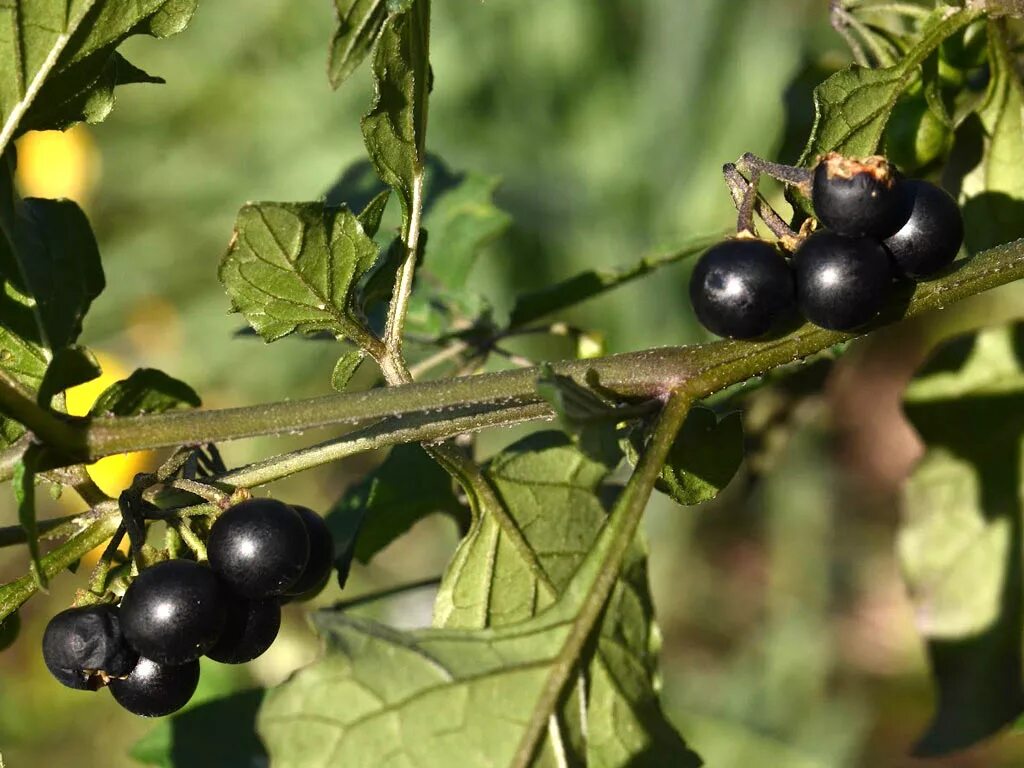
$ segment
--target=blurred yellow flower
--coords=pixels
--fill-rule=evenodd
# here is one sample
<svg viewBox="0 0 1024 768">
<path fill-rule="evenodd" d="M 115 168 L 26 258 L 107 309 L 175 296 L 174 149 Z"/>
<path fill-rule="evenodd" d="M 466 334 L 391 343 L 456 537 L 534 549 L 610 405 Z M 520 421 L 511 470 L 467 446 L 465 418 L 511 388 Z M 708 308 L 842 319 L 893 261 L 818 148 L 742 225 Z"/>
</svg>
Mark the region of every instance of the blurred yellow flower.
<svg viewBox="0 0 1024 768">
<path fill-rule="evenodd" d="M 100 160 L 98 151 L 86 124 L 79 124 L 66 131 L 31 131 L 17 141 L 17 163 L 16 180 L 22 195 L 26 197 L 69 198 L 85 206 L 99 176 Z"/>
</svg>

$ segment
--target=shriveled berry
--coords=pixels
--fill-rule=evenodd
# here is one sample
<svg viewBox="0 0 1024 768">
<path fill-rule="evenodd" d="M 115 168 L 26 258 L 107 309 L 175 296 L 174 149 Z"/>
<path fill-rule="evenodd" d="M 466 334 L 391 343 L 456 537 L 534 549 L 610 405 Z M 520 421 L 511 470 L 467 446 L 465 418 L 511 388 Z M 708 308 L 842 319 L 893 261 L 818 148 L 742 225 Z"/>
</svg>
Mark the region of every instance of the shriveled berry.
<svg viewBox="0 0 1024 768">
<path fill-rule="evenodd" d="M 925 181 L 914 180 L 903 183 L 908 207 L 911 211 L 910 217 L 900 230 L 882 242 L 892 257 L 898 272 L 909 278 L 917 280 L 928 278 L 948 266 L 955 258 L 964 238 L 964 224 L 959 207 L 954 199 L 940 187 Z"/>
<path fill-rule="evenodd" d="M 49 622 L 44 632 L 42 645 L 44 662 L 55 678 L 65 686 L 81 690 L 94 689 L 99 686 L 99 672 L 112 676 L 127 675 L 135 665 L 138 655 L 129 645 L 124 637 L 118 609 L 114 605 L 102 604 L 67 609 L 55 615 Z"/>
<path fill-rule="evenodd" d="M 768 332 L 794 305 L 793 275 L 789 264 L 773 246 L 763 241 L 736 238 L 717 244 L 702 255 L 692 272 L 689 289 L 691 301 L 698 320 L 709 330 L 721 336 L 745 339 L 758 337 Z"/>
<path fill-rule="evenodd" d="M 869 236 L 883 238 L 895 233 L 906 220 L 908 214 L 900 188 L 901 183 L 895 169 L 885 158 L 874 156 L 861 160 L 845 157 L 837 153 L 828 153 L 815 167 L 812 184 L 812 201 L 816 218 L 830 230 L 848 237 L 862 237 Z"/>
<path fill-rule="evenodd" d="M 247 600 L 243 598 L 228 600 L 227 622 L 219 640 L 206 654 L 210 659 L 227 664 L 238 664 L 250 661 L 263 654 L 273 643 L 279 631 L 281 620 L 281 608 L 275 599 Z"/>
<path fill-rule="evenodd" d="M 288 589 L 284 596 L 290 601 L 299 601 L 314 598 L 323 588 L 329 579 L 335 558 L 335 551 L 333 538 L 323 518 L 307 507 L 296 505 L 291 506 L 298 513 L 304 523 L 309 541 L 309 556 L 307 564 L 301 575 Z"/>
<path fill-rule="evenodd" d="M 126 678 L 110 680 L 109 688 L 115 700 L 126 710 L 144 717 L 158 717 L 170 714 L 182 708 L 190 700 L 198 685 L 200 674 L 199 662 L 194 660 L 181 665 L 163 665 L 143 656 Z"/>
<path fill-rule="evenodd" d="M 207 546 L 207 551 L 212 569 L 234 593 L 252 600 L 281 595 L 292 586 L 303 572 L 309 560 L 310 548 L 306 527 L 298 513 L 288 505 L 272 499 L 261 498 L 244 501 L 226 510 L 213 524 Z"/>
<path fill-rule="evenodd" d="M 171 560 L 158 563 L 142 571 L 127 589 L 121 604 L 121 621 L 126 640 L 143 656 L 162 665 L 179 665 L 196 659 L 214 645 L 224 627 L 227 595 L 209 567 L 187 560 Z"/>
<path fill-rule="evenodd" d="M 798 305 L 805 317 L 814 324 L 832 330 L 853 330 L 874 318 L 883 307 L 892 291 L 893 276 L 888 254 L 879 241 L 869 238 L 847 238 L 828 231 L 820 231 L 807 238 L 794 255 Z"/>
</svg>

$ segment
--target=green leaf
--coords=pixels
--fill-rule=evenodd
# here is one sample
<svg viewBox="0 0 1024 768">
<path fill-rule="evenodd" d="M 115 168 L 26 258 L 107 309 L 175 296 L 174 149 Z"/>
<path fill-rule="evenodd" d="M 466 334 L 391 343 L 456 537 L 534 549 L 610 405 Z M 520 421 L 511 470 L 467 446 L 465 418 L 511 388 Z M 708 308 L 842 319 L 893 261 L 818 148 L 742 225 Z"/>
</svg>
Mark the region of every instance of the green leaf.
<svg viewBox="0 0 1024 768">
<path fill-rule="evenodd" d="M 671 265 L 702 252 L 725 237 L 724 233 L 696 238 L 672 253 L 654 257 L 646 257 L 635 264 L 618 270 L 604 269 L 589 270 L 560 282 L 518 297 L 511 312 L 509 323 L 509 328 L 521 328 L 550 315 L 561 312 L 571 307 L 643 277 L 663 267 Z"/>
<path fill-rule="evenodd" d="M 997 25 L 991 24 L 988 33 L 991 76 L 984 103 L 976 113 L 981 125 L 983 151 L 979 163 L 964 177 L 961 188 L 965 226 L 965 239 L 969 251 L 976 252 L 1024 235 L 1021 222 L 1024 217 L 1024 136 L 1024 89 L 1016 70 L 1016 57 L 1010 50 L 1004 31 Z"/>
<path fill-rule="evenodd" d="M 113 86 L 126 82 L 141 82 L 140 72 L 116 55 L 115 48 L 128 36 L 139 34 L 166 37 L 181 31 L 188 23 L 196 7 L 195 0 L 79 0 L 71 3 L 15 2 L 0 19 L 0 116 L 0 151 L 15 137 L 26 130 L 62 128 L 83 117 L 92 121 L 101 121 L 111 109 Z"/>
<path fill-rule="evenodd" d="M 45 347 L 53 351 L 74 343 L 81 331 L 82 321 L 92 302 L 105 288 L 105 280 L 97 246 L 88 220 L 75 202 L 68 200 L 51 200 L 31 198 L 21 201 L 7 201 L 0 223 L 7 241 L 0 245 L 6 276 L 18 291 L 31 298 L 38 331 L 38 340 Z"/>
<path fill-rule="evenodd" d="M 977 17 L 977 12 L 962 9 L 954 11 L 939 8 L 932 17 L 932 23 L 924 24 L 922 36 L 895 66 L 868 69 L 855 65 L 834 74 L 814 89 L 815 120 L 810 137 L 799 162 L 803 166 L 813 165 L 822 154 L 834 151 L 850 156 L 861 157 L 871 155 L 877 150 L 887 121 L 899 97 L 918 76 L 920 65 L 943 41 Z"/>
<path fill-rule="evenodd" d="M 369 53 L 382 28 L 387 17 L 388 9 L 385 0 L 334 0 L 338 21 L 331 43 L 328 65 L 328 74 L 331 85 L 336 89 L 355 71 Z"/>
<path fill-rule="evenodd" d="M 922 757 L 943 754 L 970 746 L 1018 718 L 1024 710 L 1021 638 L 1024 634 L 1024 587 L 1020 575 L 1024 480 L 1024 385 L 1009 329 L 992 329 L 979 334 L 972 353 L 959 374 L 940 372 L 912 384 L 907 393 L 906 414 L 928 448 L 905 490 L 905 521 L 899 537 L 899 555 L 914 604 L 918 627 L 928 643 L 928 655 L 938 693 L 936 713 L 914 751 Z"/>
<path fill-rule="evenodd" d="M 146 413 L 161 413 L 183 407 L 198 407 L 201 403 L 199 396 L 190 386 L 156 369 L 136 369 L 128 378 L 111 384 L 97 399 L 90 410 L 90 416 L 131 416 Z"/>
<path fill-rule="evenodd" d="M 671 449 L 668 460 L 662 470 L 658 488 L 672 497 L 678 503 L 685 506 L 695 505 L 715 498 L 734 476 L 742 461 L 744 453 L 742 421 L 739 412 L 732 412 L 719 419 L 714 412 L 706 408 L 694 407 L 690 412 Z"/>
<path fill-rule="evenodd" d="M 430 85 L 429 47 L 430 0 L 412 0 L 407 9 L 389 17 L 375 46 L 373 68 L 375 94 L 372 108 L 362 120 L 362 131 L 370 159 L 381 179 L 398 193 L 407 225 L 415 206 L 414 201 L 422 194 L 428 97 Z"/>
<path fill-rule="evenodd" d="M 36 521 L 35 490 L 36 470 L 42 449 L 36 446 L 30 446 L 15 467 L 12 483 L 18 510 L 19 523 L 25 532 L 31 561 L 30 570 L 32 578 L 38 588 L 43 589 L 47 588 L 48 579 L 41 562 Z"/>
<path fill-rule="evenodd" d="M 463 290 L 470 272 L 482 248 L 502 235 L 511 224 L 511 216 L 494 205 L 493 195 L 500 178 L 471 173 L 463 176 L 457 185 L 445 190 L 436 200 L 432 200 L 424 217 L 424 226 L 431 234 L 425 258 L 427 269 L 447 291 L 456 292 Z"/>
<path fill-rule="evenodd" d="M 75 345 L 58 350 L 48 367 L 39 388 L 36 401 L 42 406 L 49 407 L 54 396 L 70 388 L 94 379 L 100 375 L 101 369 L 94 355 L 84 347 Z"/>
<path fill-rule="evenodd" d="M 478 518 L 457 551 L 442 581 L 435 609 L 436 626 L 472 628 L 516 626 L 550 606 L 563 594 L 594 544 L 608 517 L 603 501 L 611 489 L 604 487 L 611 467 L 584 455 L 560 433 L 537 433 L 507 448 L 486 466 L 484 476 L 501 502 L 499 507 L 486 506 L 478 511 Z M 563 736 L 549 740 L 548 749 L 569 742 L 574 731 L 590 734 L 582 748 L 588 766 L 623 765 L 643 754 L 654 744 L 656 757 L 630 765 L 687 764 L 691 755 L 661 712 L 655 691 L 657 631 L 647 586 L 646 553 L 639 537 L 630 550 L 601 627 L 595 656 L 588 669 L 585 701 L 565 706 L 557 731 Z"/>
<path fill-rule="evenodd" d="M 448 514 L 457 518 L 464 516 L 465 509 L 456 497 L 450 476 L 416 444 L 395 446 L 384 462 L 359 483 L 350 488 L 334 506 L 326 517 L 327 524 L 334 534 L 340 567 L 353 551 L 358 561 L 366 563 L 420 520 L 436 513 Z"/>
<path fill-rule="evenodd" d="M 362 323 L 353 288 L 378 258 L 378 248 L 364 231 L 358 219 L 346 208 L 331 208 L 319 203 L 255 203 L 245 206 L 239 213 L 232 242 L 220 265 L 220 278 L 232 300 L 233 308 L 243 314 L 254 329 L 268 342 L 298 331 L 304 333 L 328 331 L 339 337 L 363 342 L 369 334 Z"/>
<path fill-rule="evenodd" d="M 332 386 L 336 391 L 341 392 L 345 391 L 348 385 L 367 355 L 363 350 L 354 350 L 339 357 L 332 372 L 331 382 Z"/>
<path fill-rule="evenodd" d="M 359 221 L 368 237 L 372 239 L 376 236 L 388 202 L 391 194 L 390 190 L 386 189 L 375 196 L 367 203 L 362 211 L 358 216 Z"/>
</svg>

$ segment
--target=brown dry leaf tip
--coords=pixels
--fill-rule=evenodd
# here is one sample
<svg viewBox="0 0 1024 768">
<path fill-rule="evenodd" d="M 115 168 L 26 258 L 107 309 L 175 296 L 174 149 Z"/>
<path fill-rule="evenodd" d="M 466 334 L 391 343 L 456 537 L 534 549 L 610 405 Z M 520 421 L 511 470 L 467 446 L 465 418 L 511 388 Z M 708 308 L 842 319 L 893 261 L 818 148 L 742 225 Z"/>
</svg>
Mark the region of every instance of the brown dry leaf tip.
<svg viewBox="0 0 1024 768">
<path fill-rule="evenodd" d="M 885 157 L 876 155 L 863 158 L 851 158 L 836 152 L 830 152 L 823 156 L 821 161 L 825 163 L 826 173 L 829 179 L 837 178 L 848 179 L 865 172 L 875 180 L 887 187 L 891 187 L 895 180 L 896 174 L 895 168 Z"/>
</svg>

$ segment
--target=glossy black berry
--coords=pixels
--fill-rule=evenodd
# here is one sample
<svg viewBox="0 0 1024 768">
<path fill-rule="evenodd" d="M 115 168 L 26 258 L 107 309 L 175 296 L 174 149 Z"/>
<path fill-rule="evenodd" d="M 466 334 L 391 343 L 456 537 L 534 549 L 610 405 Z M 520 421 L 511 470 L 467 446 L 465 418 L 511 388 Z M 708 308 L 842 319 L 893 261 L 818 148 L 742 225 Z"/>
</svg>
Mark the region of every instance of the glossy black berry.
<svg viewBox="0 0 1024 768">
<path fill-rule="evenodd" d="M 158 717 L 170 714 L 180 709 L 190 700 L 198 685 L 200 674 L 199 662 L 194 660 L 181 665 L 163 665 L 143 656 L 126 678 L 111 680 L 109 688 L 115 700 L 125 709 L 137 715 L 148 717 Z"/>
<path fill-rule="evenodd" d="M 127 589 L 121 604 L 121 622 L 125 638 L 142 656 L 164 665 L 180 665 L 198 658 L 217 642 L 225 622 L 227 596 L 211 569 L 189 560 L 171 560 L 156 564 L 142 571 Z"/>
<path fill-rule="evenodd" d="M 322 517 L 307 507 L 296 505 L 291 506 L 298 513 L 304 523 L 309 541 L 309 556 L 307 564 L 301 575 L 288 589 L 284 596 L 290 601 L 297 601 L 309 599 L 316 596 L 323 588 L 329 579 L 335 558 L 334 542 L 331 533 Z"/>
<path fill-rule="evenodd" d="M 238 664 L 250 661 L 263 654 L 273 643 L 279 631 L 281 620 L 281 609 L 276 600 L 248 600 L 240 598 L 228 601 L 227 622 L 219 640 L 207 653 L 208 657 L 221 663 Z"/>
<path fill-rule="evenodd" d="M 830 153 L 819 162 L 813 174 L 812 201 L 816 217 L 827 228 L 839 234 L 850 237 L 872 237 L 883 238 L 895 233 L 906 220 L 908 214 L 900 187 L 902 183 L 895 170 L 884 158 L 876 157 L 857 160 Z"/>
<path fill-rule="evenodd" d="M 139 655 L 126 643 L 117 607 L 107 604 L 66 609 L 54 616 L 45 629 L 42 644 L 44 662 L 55 678 L 67 687 L 83 690 L 94 689 L 99 686 L 99 672 L 112 676 L 127 675 L 135 666 Z"/>
<path fill-rule="evenodd" d="M 303 572 L 309 559 L 310 546 L 305 524 L 299 514 L 289 506 L 279 501 L 263 498 L 244 501 L 226 510 L 213 524 L 207 546 L 208 555 L 212 569 L 234 593 L 250 599 L 259 599 L 282 594 L 291 587 Z"/>
<path fill-rule="evenodd" d="M 718 335 L 744 339 L 757 337 L 767 333 L 794 304 L 793 274 L 790 266 L 774 247 L 762 241 L 742 239 L 724 241 L 710 249 L 697 262 L 690 280 L 690 298 L 698 320 L 709 330 Z"/>
<path fill-rule="evenodd" d="M 836 330 L 852 330 L 868 322 L 878 314 L 891 294 L 893 277 L 888 255 L 879 241 L 868 238 L 847 238 L 828 231 L 820 231 L 807 238 L 794 255 L 798 304 L 801 311 L 809 321 L 824 328 Z"/>
<path fill-rule="evenodd" d="M 882 242 L 892 256 L 898 273 L 913 279 L 924 279 L 937 273 L 953 262 L 963 240 L 964 228 L 961 213 L 956 201 L 942 189 L 926 181 L 913 180 L 904 182 L 904 192 L 911 215 L 901 229 Z"/>
</svg>

